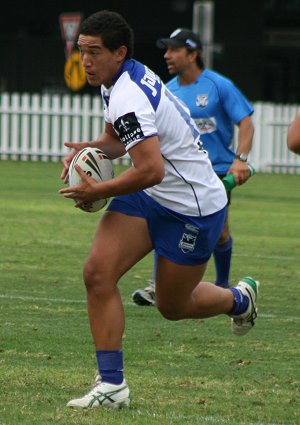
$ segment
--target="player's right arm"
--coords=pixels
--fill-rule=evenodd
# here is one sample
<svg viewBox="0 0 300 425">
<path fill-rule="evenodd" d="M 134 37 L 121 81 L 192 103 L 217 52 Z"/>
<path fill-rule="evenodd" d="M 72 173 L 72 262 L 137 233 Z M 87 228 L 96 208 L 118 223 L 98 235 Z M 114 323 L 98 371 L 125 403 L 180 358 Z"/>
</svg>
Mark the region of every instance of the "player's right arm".
<svg viewBox="0 0 300 425">
<path fill-rule="evenodd" d="M 292 122 L 289 128 L 287 136 L 287 145 L 290 150 L 295 153 L 300 155 L 300 111 Z"/>
<path fill-rule="evenodd" d="M 96 141 L 82 142 L 65 142 L 64 145 L 72 149 L 69 155 L 62 159 L 63 169 L 60 177 L 66 184 L 67 180 L 67 176 L 69 167 L 73 158 L 76 154 L 78 152 L 84 148 L 88 147 L 92 147 L 101 149 L 111 160 L 123 156 L 126 152 L 126 151 L 123 145 L 120 141 L 117 134 L 113 128 L 112 124 L 106 122 L 104 131 L 99 137 Z"/>
</svg>

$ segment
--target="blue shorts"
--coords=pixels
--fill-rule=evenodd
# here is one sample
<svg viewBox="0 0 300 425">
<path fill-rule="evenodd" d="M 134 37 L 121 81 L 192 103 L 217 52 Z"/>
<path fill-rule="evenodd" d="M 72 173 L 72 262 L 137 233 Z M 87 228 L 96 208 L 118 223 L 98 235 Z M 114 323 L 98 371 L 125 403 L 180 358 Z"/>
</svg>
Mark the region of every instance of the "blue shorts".
<svg viewBox="0 0 300 425">
<path fill-rule="evenodd" d="M 147 222 L 150 236 L 155 250 L 157 254 L 166 258 L 175 263 L 185 265 L 199 265 L 208 261 L 218 241 L 225 222 L 227 207 L 215 213 L 208 216 L 202 217 L 187 216 L 171 210 L 163 206 L 150 197 L 145 192 L 141 191 L 133 194 L 117 196 L 111 202 L 107 209 L 109 211 L 116 211 L 128 215 L 144 218 Z"/>
</svg>

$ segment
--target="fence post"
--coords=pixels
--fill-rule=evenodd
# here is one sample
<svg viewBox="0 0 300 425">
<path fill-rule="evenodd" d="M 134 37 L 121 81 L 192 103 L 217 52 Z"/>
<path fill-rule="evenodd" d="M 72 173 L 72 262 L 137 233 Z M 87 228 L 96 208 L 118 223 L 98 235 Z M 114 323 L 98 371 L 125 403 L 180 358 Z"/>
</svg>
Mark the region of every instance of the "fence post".
<svg viewBox="0 0 300 425">
<path fill-rule="evenodd" d="M 38 94 L 36 94 L 32 96 L 32 133 L 31 135 L 32 139 L 32 152 L 31 159 L 35 161 L 39 160 L 40 147 L 39 149 L 40 133 L 40 98 Z"/>
<path fill-rule="evenodd" d="M 1 120 L 0 119 L 1 128 L 1 154 L 0 158 L 5 160 L 9 158 L 9 152 L 10 148 L 9 141 L 10 140 L 9 133 L 9 95 L 5 93 L 0 96 Z"/>
</svg>

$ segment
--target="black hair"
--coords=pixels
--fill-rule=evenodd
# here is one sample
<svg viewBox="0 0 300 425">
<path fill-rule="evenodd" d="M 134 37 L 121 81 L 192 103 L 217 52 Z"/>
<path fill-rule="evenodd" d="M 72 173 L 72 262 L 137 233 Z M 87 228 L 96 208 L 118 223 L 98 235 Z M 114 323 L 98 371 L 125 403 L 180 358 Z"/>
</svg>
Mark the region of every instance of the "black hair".
<svg viewBox="0 0 300 425">
<path fill-rule="evenodd" d="M 106 10 L 102 10 L 95 13 L 84 19 L 79 28 L 79 34 L 94 36 L 100 36 L 103 44 L 107 49 L 113 52 L 114 51 L 123 45 L 127 47 L 126 59 L 130 59 L 133 55 L 134 35 L 133 30 L 122 16 L 116 12 Z"/>
<path fill-rule="evenodd" d="M 202 50 L 198 49 L 194 49 L 186 48 L 188 52 L 192 53 L 192 52 L 196 51 L 197 53 L 196 60 L 195 60 L 197 65 L 199 69 L 203 69 L 205 68 L 205 64 L 202 55 Z"/>
<path fill-rule="evenodd" d="M 205 64 L 204 61 L 202 57 L 202 53 L 199 52 L 196 58 L 196 61 L 197 65 L 200 69 L 204 69 L 205 68 Z"/>
</svg>

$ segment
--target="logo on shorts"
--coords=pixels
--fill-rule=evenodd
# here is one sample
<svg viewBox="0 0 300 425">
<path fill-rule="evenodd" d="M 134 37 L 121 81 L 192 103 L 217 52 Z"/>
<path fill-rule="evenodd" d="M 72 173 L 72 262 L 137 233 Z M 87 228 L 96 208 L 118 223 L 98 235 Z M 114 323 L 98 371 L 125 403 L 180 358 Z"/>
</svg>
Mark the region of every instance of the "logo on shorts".
<svg viewBox="0 0 300 425">
<path fill-rule="evenodd" d="M 179 247 L 182 251 L 183 253 L 192 252 L 194 251 L 195 247 L 196 240 L 197 236 L 195 235 L 184 233 L 183 233 L 182 237 L 179 243 Z"/>
<path fill-rule="evenodd" d="M 197 234 L 199 233 L 199 228 L 198 228 L 195 226 L 187 223 L 186 225 L 185 223 L 185 229 Z"/>
</svg>

